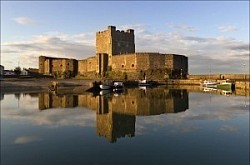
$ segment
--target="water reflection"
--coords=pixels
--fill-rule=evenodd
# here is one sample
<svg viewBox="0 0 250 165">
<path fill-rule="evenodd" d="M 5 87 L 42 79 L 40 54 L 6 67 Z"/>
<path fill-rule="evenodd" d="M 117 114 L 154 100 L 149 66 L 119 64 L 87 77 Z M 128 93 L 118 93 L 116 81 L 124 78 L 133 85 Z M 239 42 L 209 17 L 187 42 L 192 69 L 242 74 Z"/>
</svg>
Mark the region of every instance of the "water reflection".
<svg viewBox="0 0 250 165">
<path fill-rule="evenodd" d="M 108 141 L 112 142 L 116 142 L 117 138 L 124 137 L 126 136 L 131 137 L 135 136 L 135 126 L 136 116 L 154 115 L 158 115 L 166 113 L 175 113 L 182 112 L 188 109 L 188 95 L 187 90 L 183 89 L 176 90 L 172 89 L 157 88 L 155 89 L 140 90 L 138 89 L 126 89 L 123 94 L 118 95 L 117 93 L 108 93 L 104 95 L 99 95 L 94 97 L 90 94 L 80 95 L 56 95 L 49 93 L 39 93 L 39 110 L 44 110 L 52 108 L 60 108 L 81 107 L 85 107 L 92 110 L 96 110 L 96 130 L 98 135 L 105 137 Z"/>
<path fill-rule="evenodd" d="M 121 93 L 106 93 L 101 96 L 94 96 L 91 92 L 79 95 L 56 95 L 48 93 L 14 94 L 6 94 L 1 102 L 1 164 L 37 164 L 117 164 L 118 160 L 120 164 L 201 164 L 205 162 L 209 164 L 249 164 L 249 97 L 232 95 L 228 97 L 217 93 L 200 91 L 200 89 L 181 89 L 177 90 L 162 88 L 153 89 L 128 89 Z"/>
</svg>

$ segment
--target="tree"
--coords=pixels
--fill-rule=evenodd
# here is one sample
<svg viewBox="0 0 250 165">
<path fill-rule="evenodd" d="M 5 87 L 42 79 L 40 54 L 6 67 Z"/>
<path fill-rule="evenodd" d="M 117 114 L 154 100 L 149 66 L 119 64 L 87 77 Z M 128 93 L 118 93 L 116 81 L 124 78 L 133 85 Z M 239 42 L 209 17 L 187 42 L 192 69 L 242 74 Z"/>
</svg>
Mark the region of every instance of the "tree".
<svg viewBox="0 0 250 165">
<path fill-rule="evenodd" d="M 20 75 L 21 73 L 21 68 L 19 66 L 14 69 L 14 73 L 17 75 Z"/>
</svg>

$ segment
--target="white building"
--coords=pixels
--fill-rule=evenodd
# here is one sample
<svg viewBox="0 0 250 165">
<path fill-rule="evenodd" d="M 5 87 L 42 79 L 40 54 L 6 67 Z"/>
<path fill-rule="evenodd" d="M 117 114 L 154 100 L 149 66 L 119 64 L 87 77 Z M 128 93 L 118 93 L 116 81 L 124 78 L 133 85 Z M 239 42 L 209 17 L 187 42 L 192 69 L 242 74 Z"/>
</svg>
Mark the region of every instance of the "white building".
<svg viewBox="0 0 250 165">
<path fill-rule="evenodd" d="M 29 70 L 23 69 L 20 74 L 21 75 L 28 75 L 29 74 L 28 71 Z"/>
</svg>

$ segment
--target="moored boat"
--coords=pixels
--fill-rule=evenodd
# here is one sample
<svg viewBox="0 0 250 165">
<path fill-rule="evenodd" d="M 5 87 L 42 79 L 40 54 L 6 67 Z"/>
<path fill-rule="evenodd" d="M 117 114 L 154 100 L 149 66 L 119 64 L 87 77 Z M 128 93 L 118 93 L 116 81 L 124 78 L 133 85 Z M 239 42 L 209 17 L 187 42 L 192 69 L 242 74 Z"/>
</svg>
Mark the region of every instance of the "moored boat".
<svg viewBox="0 0 250 165">
<path fill-rule="evenodd" d="M 113 91 L 117 91 L 125 89 L 124 88 L 124 83 L 121 81 L 114 81 L 113 84 Z"/>
<path fill-rule="evenodd" d="M 231 83 L 229 79 L 223 81 L 219 84 L 217 84 L 217 88 L 220 89 L 230 91 L 232 88 L 232 81 Z"/>
<path fill-rule="evenodd" d="M 214 91 L 218 90 L 216 88 L 208 87 L 204 87 L 203 90 L 205 92 Z"/>
<path fill-rule="evenodd" d="M 230 90 L 223 90 L 222 89 L 221 94 L 228 96 L 232 94 L 232 91 Z"/>
<path fill-rule="evenodd" d="M 213 88 L 216 88 L 218 83 L 214 80 L 205 80 L 200 84 L 204 87 Z"/>
<path fill-rule="evenodd" d="M 138 85 L 141 86 L 150 86 L 155 84 L 155 82 L 153 81 L 149 81 L 145 79 L 141 80 L 138 80 Z"/>
<path fill-rule="evenodd" d="M 109 85 L 108 85 L 103 84 L 99 85 L 99 88 L 102 90 L 107 90 L 111 89 L 111 86 Z"/>
</svg>

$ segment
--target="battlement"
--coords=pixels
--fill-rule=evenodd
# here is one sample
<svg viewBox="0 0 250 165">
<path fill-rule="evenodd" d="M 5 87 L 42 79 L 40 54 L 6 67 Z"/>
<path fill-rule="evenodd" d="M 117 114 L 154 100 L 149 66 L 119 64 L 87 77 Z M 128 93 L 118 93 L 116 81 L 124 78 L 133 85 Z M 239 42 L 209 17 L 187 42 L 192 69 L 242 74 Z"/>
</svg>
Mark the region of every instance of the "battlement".
<svg viewBox="0 0 250 165">
<path fill-rule="evenodd" d="M 167 69 L 171 71 L 170 76 L 173 77 L 185 77 L 188 73 L 188 59 L 185 55 L 172 54 L 168 54 L 156 52 L 135 52 L 135 35 L 133 29 L 121 30 L 117 30 L 115 26 L 108 26 L 105 30 L 96 32 L 96 55 L 83 60 L 79 60 L 63 58 L 59 58 L 44 56 L 39 56 L 39 73 L 54 75 L 71 72 L 69 73 L 77 74 L 85 76 L 88 74 L 97 73 L 102 76 L 106 74 L 106 72 L 113 71 L 115 72 L 118 71 L 133 73 L 149 70 L 162 69 Z"/>
<path fill-rule="evenodd" d="M 109 61 L 109 65 L 111 65 L 111 59 L 113 55 L 135 53 L 135 47 L 134 30 L 132 29 L 127 29 L 126 31 L 122 30 L 117 30 L 115 26 L 108 26 L 106 30 L 97 32 L 96 35 L 96 54 L 104 54 L 102 53 L 108 54 L 110 59 Z"/>
<path fill-rule="evenodd" d="M 100 31 L 99 31 L 95 34 L 99 35 L 97 34 L 110 33 L 119 33 L 130 34 L 134 35 L 134 29 L 127 29 L 126 31 L 122 30 L 116 30 L 116 26 L 108 26 L 106 30 Z"/>
</svg>

